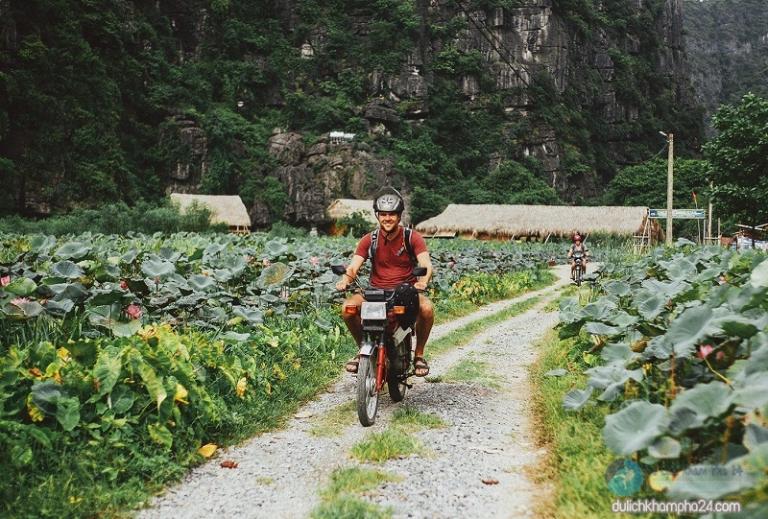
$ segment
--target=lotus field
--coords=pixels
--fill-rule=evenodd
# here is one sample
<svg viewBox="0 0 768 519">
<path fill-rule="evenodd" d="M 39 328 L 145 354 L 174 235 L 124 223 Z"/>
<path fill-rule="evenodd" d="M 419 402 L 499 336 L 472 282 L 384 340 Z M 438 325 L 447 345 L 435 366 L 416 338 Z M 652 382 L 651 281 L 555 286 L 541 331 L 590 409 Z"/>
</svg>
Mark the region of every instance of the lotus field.
<svg viewBox="0 0 768 519">
<path fill-rule="evenodd" d="M 212 455 L 218 444 L 230 443 L 271 426 L 338 374 L 342 361 L 355 349 L 339 318 L 331 264 L 349 261 L 356 241 L 351 239 L 288 239 L 259 234 L 245 236 L 183 233 L 172 235 L 84 235 L 67 237 L 0 235 L 0 449 L 2 516 L 79 516 L 113 512 L 139 504 L 154 487 L 183 474 L 188 466 Z M 439 310 L 459 300 L 471 305 L 516 294 L 548 280 L 545 268 L 552 249 L 454 243 L 431 244 L 436 273 L 431 294 Z"/>
<path fill-rule="evenodd" d="M 768 517 L 768 332 L 768 260 L 760 253 L 739 254 L 719 248 L 697 249 L 681 244 L 675 249 L 659 250 L 630 264 L 607 265 L 599 282 L 599 296 L 584 306 L 573 298 L 562 301 L 560 333 L 562 338 L 578 337 L 571 353 L 571 369 L 584 369 L 589 378 L 586 388 L 575 388 L 565 396 L 563 406 L 575 412 L 587 405 L 609 406 L 614 413 L 607 416 L 603 432 L 604 443 L 617 455 L 635 459 L 650 476 L 648 493 L 673 499 L 736 499 L 749 504 L 750 517 Z"/>
</svg>

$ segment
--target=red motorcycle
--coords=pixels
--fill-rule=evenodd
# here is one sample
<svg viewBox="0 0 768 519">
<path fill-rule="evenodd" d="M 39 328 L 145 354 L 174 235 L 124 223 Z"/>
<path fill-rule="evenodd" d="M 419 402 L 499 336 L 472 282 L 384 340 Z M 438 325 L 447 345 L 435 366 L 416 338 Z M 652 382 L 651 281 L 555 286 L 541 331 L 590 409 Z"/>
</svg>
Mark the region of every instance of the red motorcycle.
<svg viewBox="0 0 768 519">
<path fill-rule="evenodd" d="M 398 402 L 403 400 L 410 385 L 407 379 L 415 373 L 410 371 L 412 350 L 412 339 L 415 334 L 414 327 L 418 311 L 418 290 L 409 284 L 403 283 L 395 289 L 388 290 L 371 287 L 364 288 L 359 285 L 346 290 L 361 290 L 364 300 L 359 310 L 362 323 L 363 340 L 360 346 L 357 376 L 357 412 L 360 423 L 366 427 L 374 424 L 378 407 L 379 393 L 386 382 L 390 396 L 394 402 Z M 338 275 L 344 274 L 347 267 L 340 265 L 333 265 L 331 270 Z M 412 274 L 416 277 L 425 276 L 426 267 L 415 267 Z M 344 313 L 358 313 L 358 306 L 351 305 L 344 308 Z"/>
</svg>

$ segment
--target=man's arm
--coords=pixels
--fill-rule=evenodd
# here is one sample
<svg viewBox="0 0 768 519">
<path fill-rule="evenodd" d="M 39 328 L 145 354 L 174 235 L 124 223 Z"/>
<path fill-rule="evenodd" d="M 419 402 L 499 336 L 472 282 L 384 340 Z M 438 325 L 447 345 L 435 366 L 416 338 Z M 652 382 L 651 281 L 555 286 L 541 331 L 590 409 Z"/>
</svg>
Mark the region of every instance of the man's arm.
<svg viewBox="0 0 768 519">
<path fill-rule="evenodd" d="M 364 257 L 355 254 L 346 269 L 346 271 L 339 280 L 336 285 L 337 290 L 343 290 L 349 286 L 357 277 L 359 271 L 365 261 Z"/>
<path fill-rule="evenodd" d="M 432 276 L 433 269 L 429 252 L 425 251 L 417 255 L 417 261 L 418 265 L 427 269 L 427 273 L 423 276 L 419 278 L 415 284 L 414 282 L 414 287 L 418 289 L 425 290 Z"/>
</svg>

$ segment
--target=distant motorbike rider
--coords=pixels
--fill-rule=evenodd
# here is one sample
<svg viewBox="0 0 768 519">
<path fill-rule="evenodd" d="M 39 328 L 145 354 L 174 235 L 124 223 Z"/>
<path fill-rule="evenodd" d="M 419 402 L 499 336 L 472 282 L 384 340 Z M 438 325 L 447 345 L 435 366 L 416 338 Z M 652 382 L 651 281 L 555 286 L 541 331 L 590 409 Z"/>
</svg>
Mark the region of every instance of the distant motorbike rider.
<svg viewBox="0 0 768 519">
<path fill-rule="evenodd" d="M 581 234 L 577 232 L 572 236 L 573 243 L 569 249 L 567 256 L 571 267 L 571 277 L 573 280 L 575 273 L 575 266 L 574 253 L 581 252 L 583 256 L 583 273 L 586 273 L 586 269 L 588 261 L 589 252 L 586 246 L 583 242 Z"/>
<path fill-rule="evenodd" d="M 373 207 L 379 224 L 377 229 L 363 237 L 358 244 L 352 260 L 336 286 L 337 290 L 345 290 L 356 278 L 361 267 L 367 259 L 371 260 L 370 286 L 385 289 L 394 289 L 404 282 L 412 284 L 416 289 L 425 290 L 432 276 L 432 265 L 425 241 L 419 233 L 410 229 L 405 229 L 400 223 L 405 206 L 403 198 L 398 191 L 390 187 L 384 187 L 375 195 Z M 419 312 L 415 323 L 416 341 L 414 360 L 415 375 L 422 377 L 429 373 L 429 367 L 424 358 L 424 349 L 434 321 L 434 312 L 432 303 L 423 293 L 419 293 Z M 363 336 L 359 310 L 356 314 L 342 313 L 347 326 L 358 345 L 362 342 Z M 355 293 L 345 301 L 344 307 L 354 305 L 359 309 L 363 301 L 363 294 Z M 357 373 L 359 358 L 359 353 L 345 364 L 345 369 L 351 373 Z M 427 274 L 417 279 L 411 274 L 415 265 L 427 268 Z"/>
</svg>

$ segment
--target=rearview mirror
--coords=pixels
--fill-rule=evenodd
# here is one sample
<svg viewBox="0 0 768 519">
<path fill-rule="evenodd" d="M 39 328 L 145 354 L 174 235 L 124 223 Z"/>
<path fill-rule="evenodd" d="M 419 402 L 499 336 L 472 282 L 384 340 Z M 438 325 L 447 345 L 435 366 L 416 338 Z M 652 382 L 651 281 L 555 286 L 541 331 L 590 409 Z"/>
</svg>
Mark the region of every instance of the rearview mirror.
<svg viewBox="0 0 768 519">
<path fill-rule="evenodd" d="M 331 269 L 333 273 L 338 275 L 342 275 L 346 273 L 346 266 L 344 265 L 333 265 L 332 264 Z"/>
<path fill-rule="evenodd" d="M 419 266 L 420 267 L 415 267 L 413 270 L 413 275 L 416 277 L 420 277 L 426 275 L 427 271 L 427 269 L 428 268 Z"/>
</svg>

